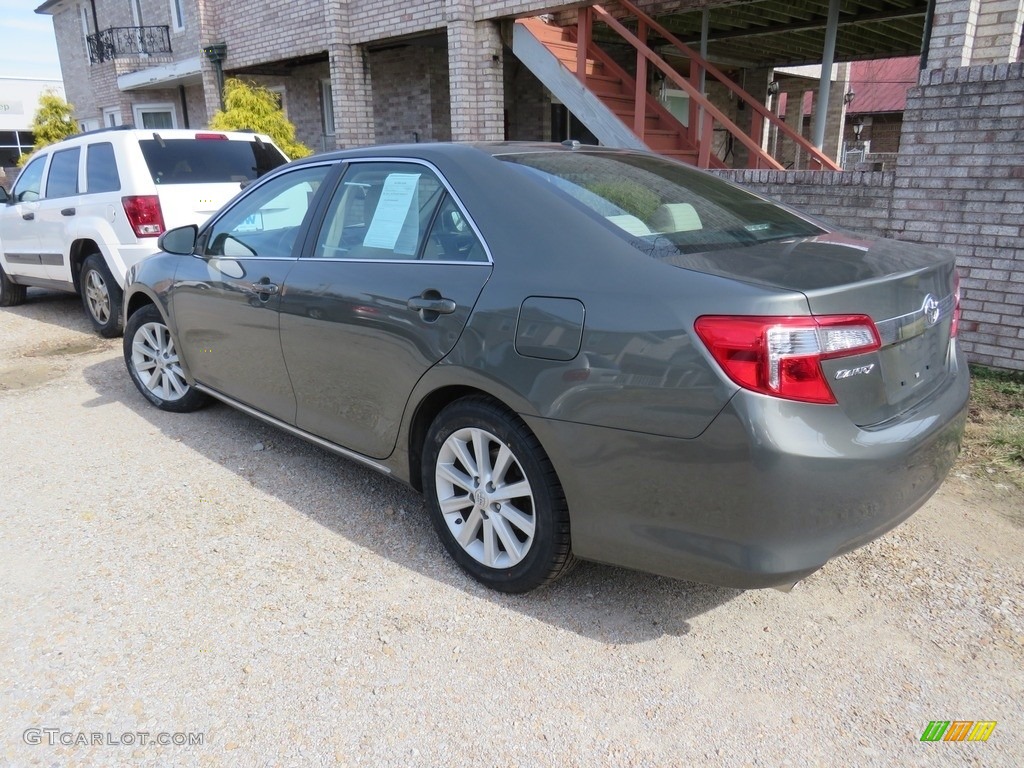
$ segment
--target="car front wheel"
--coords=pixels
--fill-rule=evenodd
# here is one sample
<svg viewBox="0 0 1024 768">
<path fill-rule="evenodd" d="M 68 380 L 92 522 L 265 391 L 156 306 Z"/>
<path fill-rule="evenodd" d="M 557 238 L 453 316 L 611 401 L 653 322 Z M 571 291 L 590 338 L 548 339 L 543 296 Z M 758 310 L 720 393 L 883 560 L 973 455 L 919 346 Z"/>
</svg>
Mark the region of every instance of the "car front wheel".
<svg viewBox="0 0 1024 768">
<path fill-rule="evenodd" d="M 123 345 L 124 359 L 131 378 L 142 395 L 154 405 L 163 410 L 182 413 L 197 410 L 208 403 L 208 396 L 189 385 L 181 365 L 173 338 L 158 309 L 151 303 L 132 313 L 126 324 Z"/>
<path fill-rule="evenodd" d="M 110 272 L 101 254 L 92 254 L 85 259 L 80 278 L 81 294 L 84 308 L 94 327 L 101 336 L 109 338 L 116 337 L 122 331 L 121 322 L 122 291 Z"/>
<path fill-rule="evenodd" d="M 456 401 L 441 411 L 429 429 L 424 452 L 422 479 L 432 522 L 447 551 L 459 565 L 482 584 L 501 592 L 520 593 L 548 584 L 566 573 L 575 562 L 571 550 L 569 518 L 565 497 L 552 464 L 536 438 L 516 415 L 486 398 L 472 397 Z"/>
</svg>

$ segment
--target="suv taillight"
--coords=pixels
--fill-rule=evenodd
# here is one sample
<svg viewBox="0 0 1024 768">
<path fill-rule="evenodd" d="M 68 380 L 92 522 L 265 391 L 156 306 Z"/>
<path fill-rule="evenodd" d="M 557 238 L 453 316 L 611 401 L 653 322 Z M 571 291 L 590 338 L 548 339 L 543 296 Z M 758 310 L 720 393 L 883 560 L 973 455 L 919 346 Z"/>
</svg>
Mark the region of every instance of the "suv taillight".
<svg viewBox="0 0 1024 768">
<path fill-rule="evenodd" d="M 871 352 L 881 346 L 874 322 L 865 315 L 842 315 L 811 317 L 730 316 L 704 316 L 696 319 L 695 330 L 715 359 L 733 381 L 745 389 L 781 398 L 813 403 L 834 404 L 836 400 L 820 365 L 821 360 Z"/>
<path fill-rule="evenodd" d="M 122 197 L 123 206 L 128 220 L 134 232 L 137 237 L 156 237 L 163 233 L 165 228 L 159 198 L 155 194 L 145 196 L 128 196 Z"/>
</svg>

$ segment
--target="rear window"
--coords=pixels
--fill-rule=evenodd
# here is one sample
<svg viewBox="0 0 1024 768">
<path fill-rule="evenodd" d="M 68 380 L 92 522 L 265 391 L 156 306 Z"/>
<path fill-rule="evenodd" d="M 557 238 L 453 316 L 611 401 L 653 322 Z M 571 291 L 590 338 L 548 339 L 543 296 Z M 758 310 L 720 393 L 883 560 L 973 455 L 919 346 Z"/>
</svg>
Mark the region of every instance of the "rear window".
<svg viewBox="0 0 1024 768">
<path fill-rule="evenodd" d="M 672 163 L 653 155 L 629 154 L 604 154 L 554 151 L 498 157 L 553 188 L 560 194 L 645 252 L 655 256 L 664 256 L 754 245 L 767 241 L 819 235 L 825 230 L 779 206 L 702 172 Z"/>
<path fill-rule="evenodd" d="M 200 184 L 251 181 L 286 163 L 287 159 L 272 145 L 251 141 L 208 139 L 149 139 L 140 141 L 140 146 L 153 180 L 157 185 L 176 184 Z"/>
</svg>

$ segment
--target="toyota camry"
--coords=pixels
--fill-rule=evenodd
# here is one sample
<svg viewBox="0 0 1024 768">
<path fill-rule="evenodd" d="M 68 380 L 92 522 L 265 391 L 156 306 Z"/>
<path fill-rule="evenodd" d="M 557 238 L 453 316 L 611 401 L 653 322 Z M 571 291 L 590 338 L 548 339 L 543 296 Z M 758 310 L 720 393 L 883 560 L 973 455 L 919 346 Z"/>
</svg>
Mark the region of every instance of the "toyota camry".
<svg viewBox="0 0 1024 768">
<path fill-rule="evenodd" d="M 840 230 L 697 170 L 651 154 L 571 145 L 434 145 L 369 148 L 319 155 L 286 165 L 249 186 L 205 224 L 166 231 L 158 253 L 133 267 L 124 293 L 124 361 L 140 393 L 159 409 L 185 412 L 216 399 L 420 490 L 443 547 L 470 576 L 497 590 L 522 593 L 557 579 L 580 558 L 735 588 L 789 587 L 835 557 L 880 536 L 917 510 L 939 487 L 958 453 L 965 419 L 969 372 L 957 343 L 960 288 L 952 254 Z"/>
</svg>

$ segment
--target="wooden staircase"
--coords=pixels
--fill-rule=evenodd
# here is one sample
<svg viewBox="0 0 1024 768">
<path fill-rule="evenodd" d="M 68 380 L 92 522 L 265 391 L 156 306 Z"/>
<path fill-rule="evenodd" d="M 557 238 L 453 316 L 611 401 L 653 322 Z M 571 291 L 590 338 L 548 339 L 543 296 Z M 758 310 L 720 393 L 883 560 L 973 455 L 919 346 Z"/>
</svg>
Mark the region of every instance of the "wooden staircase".
<svg viewBox="0 0 1024 768">
<path fill-rule="evenodd" d="M 584 65 L 584 76 L 581 80 L 627 127 L 634 128 L 637 94 L 636 81 L 603 51 L 595 46 L 588 46 Z M 698 149 L 688 138 L 686 128 L 661 104 L 652 96 L 644 91 L 644 124 L 642 133 L 633 130 L 651 150 L 690 164 L 697 165 Z M 574 27 L 560 27 L 547 23 L 538 17 L 517 20 L 571 72 L 579 76 L 579 50 L 576 42 L 577 32 Z M 711 167 L 726 167 L 717 158 L 713 158 Z"/>
<path fill-rule="evenodd" d="M 627 0 L 613 0 L 620 10 L 618 17 L 599 4 L 579 6 L 576 26 L 560 27 L 537 17 L 516 20 L 513 37 L 513 51 L 569 109 L 579 108 L 586 113 L 578 116 L 602 142 L 611 146 L 643 147 L 703 168 L 726 168 L 725 164 L 711 149 L 716 132 L 722 132 L 731 148 L 736 148 L 740 164 L 753 169 L 782 169 L 782 165 L 765 150 L 766 129 L 774 130 L 779 138 L 785 138 L 821 170 L 841 170 L 835 162 L 706 59 L 680 41 L 660 23 Z M 689 97 L 688 125 L 684 125 L 647 91 L 648 71 L 654 71 Z M 592 38 L 593 23 L 601 23 L 636 52 L 635 77 L 613 60 Z M 705 78 L 725 89 L 750 123 L 743 129 L 705 96 Z M 647 42 L 649 33 L 673 49 L 676 57 L 686 62 L 687 76 L 671 66 Z M 633 18 L 634 30 L 624 24 L 622 18 Z"/>
</svg>

